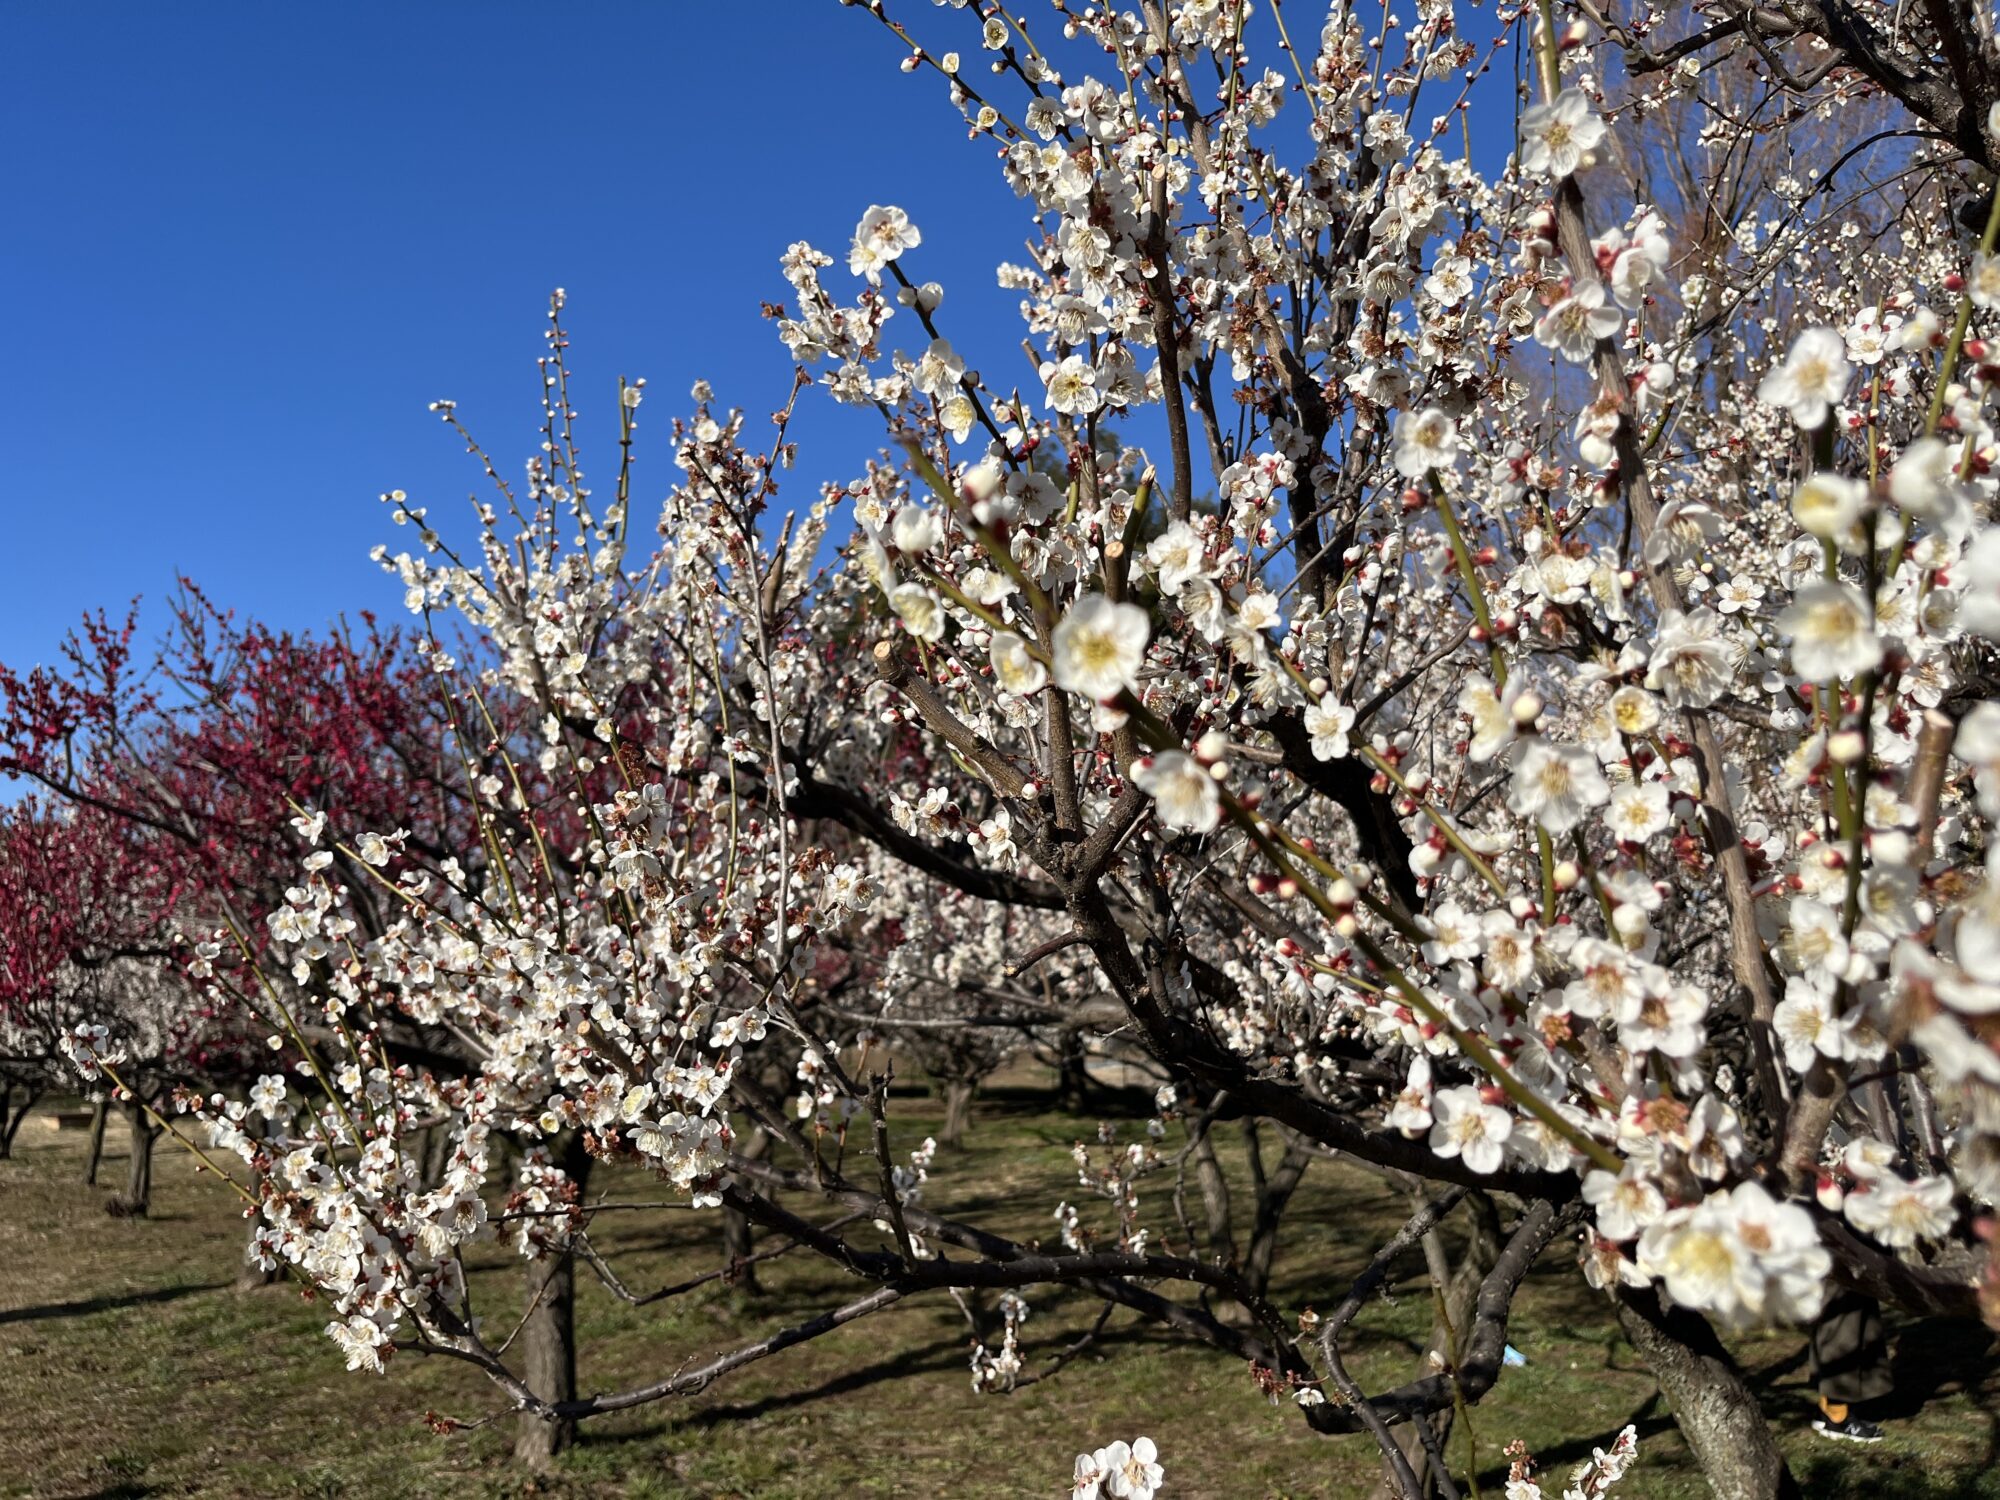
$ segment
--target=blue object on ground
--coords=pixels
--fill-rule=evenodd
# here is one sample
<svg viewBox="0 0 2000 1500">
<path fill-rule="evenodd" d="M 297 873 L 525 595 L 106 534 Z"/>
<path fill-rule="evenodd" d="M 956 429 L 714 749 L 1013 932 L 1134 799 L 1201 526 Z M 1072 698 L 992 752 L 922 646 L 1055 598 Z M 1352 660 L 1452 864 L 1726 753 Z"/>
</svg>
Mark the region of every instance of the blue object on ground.
<svg viewBox="0 0 2000 1500">
<path fill-rule="evenodd" d="M 1510 1344 L 1504 1345 L 1503 1360 L 1506 1366 L 1526 1366 L 1528 1362 L 1525 1356 Z"/>
</svg>

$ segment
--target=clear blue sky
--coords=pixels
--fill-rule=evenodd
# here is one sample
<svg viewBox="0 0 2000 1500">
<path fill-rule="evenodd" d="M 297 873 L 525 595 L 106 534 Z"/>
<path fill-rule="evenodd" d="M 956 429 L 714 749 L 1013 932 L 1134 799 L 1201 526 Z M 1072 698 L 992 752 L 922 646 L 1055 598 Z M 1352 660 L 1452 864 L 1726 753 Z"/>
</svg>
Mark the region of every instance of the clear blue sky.
<svg viewBox="0 0 2000 1500">
<path fill-rule="evenodd" d="M 0 661 L 19 668 L 47 658 L 81 610 L 145 595 L 152 626 L 179 571 L 242 611 L 288 626 L 315 626 L 362 606 L 398 615 L 398 593 L 366 558 L 374 542 L 408 545 L 375 496 L 400 486 L 447 518 L 482 479 L 426 404 L 449 396 L 512 478 L 536 443 L 536 371 L 548 290 L 566 287 L 587 446 L 601 488 L 613 478 L 611 399 L 618 374 L 649 377 L 651 448 L 638 473 L 642 504 L 668 482 L 664 429 L 698 374 L 760 419 L 786 396 L 789 363 L 758 303 L 788 296 L 776 258 L 797 237 L 838 255 L 869 202 L 901 203 L 925 232 L 912 274 L 947 281 L 943 326 L 974 360 L 1020 360 L 1015 298 L 993 287 L 992 261 L 1017 254 L 1027 221 L 982 145 L 966 141 L 934 73 L 900 74 L 896 43 L 867 13 L 822 1 L 499 4 L 2 6 L 1 264 L 8 304 L 0 530 Z M 802 401 L 800 507 L 815 480 L 856 475 L 880 428 L 821 399 Z M 909 2 L 906 18 L 933 47 L 978 51 L 966 14 Z M 923 332 L 904 314 L 893 342 L 916 350 Z"/>
</svg>

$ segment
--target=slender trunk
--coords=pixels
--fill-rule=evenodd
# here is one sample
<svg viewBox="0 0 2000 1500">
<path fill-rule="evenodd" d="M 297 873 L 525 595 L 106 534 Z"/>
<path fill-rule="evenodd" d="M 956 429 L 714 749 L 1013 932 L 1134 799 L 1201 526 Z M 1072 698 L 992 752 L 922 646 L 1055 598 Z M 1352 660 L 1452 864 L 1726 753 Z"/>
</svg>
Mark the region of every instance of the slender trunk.
<svg viewBox="0 0 2000 1500">
<path fill-rule="evenodd" d="M 573 1401 L 577 1394 L 576 1355 L 574 1320 L 575 1294 L 574 1255 L 555 1253 L 527 1262 L 527 1288 L 530 1309 L 518 1335 L 522 1353 L 522 1379 L 539 1398 L 552 1402 Z M 573 1418 L 549 1420 L 524 1411 L 519 1418 L 513 1457 L 530 1470 L 541 1470 L 576 1441 L 576 1424 Z M 587 1185 L 591 1162 L 579 1134 L 572 1134 L 559 1150 L 559 1162 L 581 1195 Z"/>
<path fill-rule="evenodd" d="M 42 1088 L 30 1084 L 23 1086 L 17 1102 L 14 1084 L 10 1081 L 0 1085 L 0 1159 L 11 1159 L 16 1136 L 43 1092 Z"/>
<path fill-rule="evenodd" d="M 1443 1289 L 1442 1315 L 1434 1314 L 1432 1332 L 1419 1363 L 1419 1375 L 1431 1370 L 1433 1357 L 1448 1361 L 1460 1347 L 1473 1321 L 1480 1286 L 1496 1264 L 1504 1240 L 1498 1212 L 1490 1196 L 1479 1191 L 1466 1194 L 1465 1205 L 1469 1218 L 1468 1241 L 1456 1269 L 1452 1269 L 1437 1229 L 1425 1237 L 1423 1247 L 1433 1287 Z M 1397 1430 L 1397 1442 L 1425 1498 L 1441 1492 L 1430 1449 L 1448 1457 L 1456 1413 L 1448 1409 L 1428 1418 L 1431 1441 L 1427 1444 L 1413 1421 Z M 1397 1500 L 1394 1482 L 1386 1475 L 1374 1494 L 1374 1500 Z"/>
<path fill-rule="evenodd" d="M 755 1251 L 754 1225 L 740 1209 L 725 1204 L 723 1211 L 723 1250 L 726 1264 L 730 1269 L 728 1280 L 739 1292 L 753 1296 L 762 1292 L 751 1257 Z M 752 1131 L 743 1144 L 741 1154 L 747 1160 L 761 1160 L 769 1150 L 771 1136 L 759 1126 Z"/>
<path fill-rule="evenodd" d="M 962 1147 L 970 1123 L 976 1086 L 972 1080 L 961 1078 L 946 1079 L 944 1089 L 945 1113 L 940 1135 L 940 1143 L 948 1148 L 957 1149 Z"/>
<path fill-rule="evenodd" d="M 104 1138 L 108 1114 L 108 1101 L 100 1097 L 94 1104 L 85 1175 L 85 1186 L 95 1187 L 102 1158 Z"/>
<path fill-rule="evenodd" d="M 130 1138 L 127 1179 L 124 1193 L 109 1205 L 111 1211 L 123 1217 L 145 1217 L 149 1211 L 155 1133 L 143 1102 L 134 1097 L 121 1105 Z"/>
<path fill-rule="evenodd" d="M 1284 1212 L 1311 1160 L 1310 1154 L 1296 1146 L 1288 1145 L 1276 1169 L 1267 1178 L 1263 1170 L 1260 1134 L 1254 1119 L 1245 1118 L 1243 1126 L 1256 1194 L 1255 1218 L 1244 1270 L 1245 1281 L 1260 1296 L 1268 1291 L 1278 1234 Z"/>
<path fill-rule="evenodd" d="M 1230 1190 L 1214 1148 L 1211 1129 L 1205 1120 L 1196 1121 L 1192 1153 L 1198 1182 L 1203 1197 L 1209 1255 L 1226 1264 L 1235 1264 L 1237 1256 L 1233 1232 Z"/>
<path fill-rule="evenodd" d="M 1089 1081 L 1083 1037 L 1079 1030 L 1067 1029 L 1060 1034 L 1057 1045 L 1058 1059 L 1057 1107 L 1062 1112 L 1080 1115 L 1087 1112 L 1089 1103 Z"/>
<path fill-rule="evenodd" d="M 45 1090 L 39 1087 L 29 1086 L 4 1129 L 0 1134 L 0 1157 L 11 1157 L 15 1138 Z"/>
<path fill-rule="evenodd" d="M 1623 1330 L 1654 1375 L 1685 1438 L 1719 1500 L 1795 1500 L 1801 1493 L 1775 1442 L 1771 1429 L 1733 1362 L 1704 1318 L 1685 1309 L 1664 1307 L 1655 1291 L 1648 1288 L 1621 1292 L 1618 1313 Z"/>
</svg>

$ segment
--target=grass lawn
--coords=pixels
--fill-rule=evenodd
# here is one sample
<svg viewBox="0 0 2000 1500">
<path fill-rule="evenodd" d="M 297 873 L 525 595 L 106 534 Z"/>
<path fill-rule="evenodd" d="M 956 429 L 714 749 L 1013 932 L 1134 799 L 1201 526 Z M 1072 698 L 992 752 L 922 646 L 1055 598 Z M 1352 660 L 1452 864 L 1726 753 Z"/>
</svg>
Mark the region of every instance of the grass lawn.
<svg viewBox="0 0 2000 1500">
<path fill-rule="evenodd" d="M 1163 1451 L 1167 1498 L 1366 1496 L 1380 1471 L 1367 1438 L 1318 1439 L 1290 1407 L 1271 1407 L 1236 1362 L 1172 1340 L 1121 1311 L 1097 1346 L 1056 1375 L 1013 1396 L 975 1396 L 968 1385 L 968 1325 L 949 1299 L 912 1301 L 751 1367 L 696 1396 L 597 1421 L 552 1475 L 532 1480 L 510 1471 L 508 1424 L 439 1437 L 421 1421 L 428 1409 L 471 1420 L 498 1408 L 483 1378 L 448 1362 L 399 1355 L 384 1376 L 349 1375 L 320 1329 L 327 1315 L 289 1283 L 244 1293 L 231 1288 L 245 1230 L 230 1193 L 163 1140 L 150 1220 L 114 1221 L 101 1204 L 122 1177 L 124 1140 L 114 1121 L 99 1191 L 82 1187 L 83 1133 L 51 1131 L 32 1119 L 0 1172 L 0 1495 L 742 1497 L 1066 1495 L 1075 1452 L 1148 1433 Z M 1473 1412 L 1480 1481 L 1488 1498 L 1500 1492 L 1506 1441 L 1521 1437 L 1555 1475 L 1631 1421 L 1640 1429 L 1642 1461 L 1622 1493 L 1657 1500 L 1708 1493 L 1647 1376 L 1559 1243 L 1544 1257 L 1519 1299 L 1509 1337 L 1527 1356 Z M 1803 1339 L 1779 1332 L 1737 1344 L 1809 1496 L 2000 1497 L 2000 1371 L 1985 1333 L 1935 1322 L 1896 1326 L 1896 1363 L 1903 1410 L 1875 1449 L 1832 1446 L 1811 1435 Z M 760 1298 L 717 1285 L 635 1311 L 579 1272 L 580 1375 L 587 1391 L 647 1381 L 853 1296 L 855 1283 L 799 1254 L 764 1263 Z M 1052 1237 L 1054 1203 L 1077 1192 L 1067 1148 L 1094 1125 L 1060 1117 L 1025 1093 L 984 1104 L 966 1151 L 940 1154 L 926 1202 L 1021 1235 Z M 1295 1200 L 1273 1290 L 1281 1308 L 1330 1307 L 1404 1209 L 1374 1177 L 1316 1163 Z M 717 1265 L 719 1236 L 710 1214 L 605 1214 L 593 1234 L 631 1288 L 648 1290 Z M 1416 1256 L 1362 1319 L 1350 1367 L 1370 1389 L 1408 1379 L 1430 1324 L 1429 1293 Z M 1087 1328 L 1098 1307 L 1082 1294 L 1040 1289 L 1025 1331 L 1031 1369 Z M 472 1259 L 474 1295 L 489 1319 L 510 1326 L 522 1294 L 518 1261 L 490 1241 Z M 903 1100 L 896 1149 L 915 1145 L 935 1106 Z M 592 1184 L 630 1201 L 666 1195 L 629 1173 Z M 1155 1177 L 1142 1187 L 1142 1209 L 1168 1223 L 1170 1181 Z"/>
</svg>

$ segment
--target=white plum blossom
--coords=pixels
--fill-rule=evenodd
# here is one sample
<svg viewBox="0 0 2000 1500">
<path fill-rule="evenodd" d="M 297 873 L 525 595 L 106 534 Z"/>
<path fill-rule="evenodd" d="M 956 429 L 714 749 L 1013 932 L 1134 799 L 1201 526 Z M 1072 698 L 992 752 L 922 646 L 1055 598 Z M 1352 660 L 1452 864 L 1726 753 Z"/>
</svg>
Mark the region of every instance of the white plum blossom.
<svg viewBox="0 0 2000 1500">
<path fill-rule="evenodd" d="M 1658 783 L 1645 784 L 1625 783 L 1612 790 L 1605 818 L 1606 823 L 1616 838 L 1629 843 L 1642 844 L 1671 825 L 1670 798 L 1666 787 Z"/>
<path fill-rule="evenodd" d="M 1794 491 L 1791 503 L 1792 513 L 1803 530 L 1820 539 L 1844 543 L 1854 532 L 1867 504 L 1867 488 L 1862 482 L 1836 474 L 1822 473 L 1811 476 Z"/>
<path fill-rule="evenodd" d="M 1446 1159 L 1459 1158 L 1473 1171 L 1488 1175 L 1499 1170 L 1505 1158 L 1505 1144 L 1513 1133 L 1514 1121 L 1506 1109 L 1486 1101 L 1476 1087 L 1462 1085 L 1438 1091 L 1430 1103 L 1434 1120 L 1429 1135 L 1429 1145 L 1436 1154 Z"/>
<path fill-rule="evenodd" d="M 1048 680 L 1048 670 L 1039 658 L 1032 654 L 1025 639 L 1014 632 L 1001 631 L 993 633 L 989 653 L 996 681 L 1002 689 L 1017 696 L 1029 696 L 1041 690 Z"/>
<path fill-rule="evenodd" d="M 1602 284 L 1593 279 L 1575 286 L 1569 294 L 1553 303 L 1535 325 L 1535 340 L 1573 363 L 1583 364 L 1593 358 L 1598 342 L 1616 335 L 1624 320 L 1616 307 L 1608 305 Z"/>
<path fill-rule="evenodd" d="M 1099 701 L 1108 700 L 1136 682 L 1150 635 L 1150 624 L 1143 608 L 1097 594 L 1086 594 L 1071 606 L 1053 633 L 1053 677 L 1057 686 Z"/>
<path fill-rule="evenodd" d="M 1534 105 L 1522 112 L 1520 125 L 1522 142 L 1521 163 L 1524 170 L 1538 177 L 1561 178 L 1573 175 L 1602 140 L 1606 127 L 1581 89 L 1565 88 L 1549 103 Z"/>
<path fill-rule="evenodd" d="M 1310 704 L 1304 713 L 1304 727 L 1310 738 L 1310 749 L 1315 759 L 1326 761 L 1345 757 L 1349 751 L 1349 733 L 1356 719 L 1356 712 L 1351 706 L 1323 697 Z"/>
<path fill-rule="evenodd" d="M 1953 1186 L 1947 1178 L 1930 1176 L 1911 1181 L 1891 1172 L 1879 1172 L 1845 1195 L 1842 1210 L 1853 1226 L 1891 1249 L 1908 1249 L 1922 1240 L 1936 1240 L 1949 1230 L 1956 1217 Z"/>
<path fill-rule="evenodd" d="M 1667 1205 L 1661 1191 L 1635 1163 L 1628 1163 L 1625 1169 L 1616 1175 L 1601 1169 L 1586 1173 L 1582 1187 L 1583 1199 L 1595 1209 L 1599 1233 L 1613 1241 L 1631 1241 L 1666 1212 Z"/>
<path fill-rule="evenodd" d="M 1669 610 L 1662 617 L 1646 677 L 1646 685 L 1659 691 L 1672 708 L 1705 707 L 1720 699 L 1733 682 L 1739 652 L 1731 640 L 1726 620 L 1710 609 L 1701 608 L 1688 612 Z"/>
<path fill-rule="evenodd" d="M 1966 279 L 1966 295 L 1975 306 L 1982 308 L 2000 307 L 2000 255 L 1975 251 Z"/>
<path fill-rule="evenodd" d="M 1046 390 L 1047 406 L 1064 415 L 1086 415 L 1097 411 L 1103 403 L 1103 394 L 1097 383 L 1097 373 L 1089 361 L 1073 353 L 1060 361 L 1043 363 L 1039 371 Z"/>
<path fill-rule="evenodd" d="M 1161 591 L 1170 596 L 1178 594 L 1186 583 L 1203 573 L 1205 545 L 1199 533 L 1186 521 L 1176 520 L 1146 548 L 1145 561 L 1158 578 Z"/>
<path fill-rule="evenodd" d="M 1403 412 L 1397 416 L 1394 431 L 1394 463 L 1398 472 L 1411 479 L 1420 479 L 1433 470 L 1449 470 L 1455 464 L 1458 448 L 1457 434 L 1449 416 L 1437 407 L 1430 407 L 1416 412 Z"/>
<path fill-rule="evenodd" d="M 1184 751 L 1168 751 L 1136 761 L 1132 771 L 1132 782 L 1154 799 L 1157 817 L 1164 827 L 1199 833 L 1212 832 L 1222 816 L 1218 786 L 1206 768 Z"/>
<path fill-rule="evenodd" d="M 912 557 L 922 556 L 936 548 L 943 539 L 943 529 L 934 513 L 919 505 L 904 505 L 897 510 L 892 520 L 889 534 L 891 542 L 899 552 Z"/>
<path fill-rule="evenodd" d="M 1591 808 L 1606 804 L 1611 794 L 1594 755 L 1580 747 L 1557 744 L 1538 738 L 1525 745 L 1516 757 L 1508 793 L 1508 805 L 1522 817 L 1531 819 L 1552 834 L 1565 834 L 1582 821 Z"/>
<path fill-rule="evenodd" d="M 1148 1437 L 1142 1436 L 1128 1444 L 1120 1439 L 1093 1454 L 1093 1463 L 1103 1478 L 1103 1493 L 1113 1500 L 1153 1500 L 1163 1481 L 1164 1473 L 1155 1443 Z"/>
<path fill-rule="evenodd" d="M 942 640 L 948 619 L 942 600 L 935 590 L 918 583 L 912 582 L 897 586 L 889 595 L 890 606 L 915 638 L 925 641 Z"/>
<path fill-rule="evenodd" d="M 1814 682 L 1828 682 L 1874 670 L 1882 662 L 1884 646 L 1874 629 L 1865 598 L 1848 584 L 1822 579 L 1799 589 L 1792 604 L 1778 615 L 1776 625 L 1792 642 L 1792 666 L 1801 677 Z"/>
<path fill-rule="evenodd" d="M 1645 1230 L 1639 1242 L 1638 1262 L 1645 1271 L 1660 1278 L 1669 1297 L 1681 1305 L 1706 1313 L 1727 1328 L 1740 1328 L 1768 1321 L 1804 1321 L 1819 1311 L 1831 1261 L 1805 1208 L 1776 1201 L 1756 1182 L 1744 1182 L 1728 1192 L 1713 1193 L 1692 1205 L 1670 1209 Z"/>
<path fill-rule="evenodd" d="M 1798 335 L 1783 363 L 1769 371 L 1757 388 L 1760 401 L 1787 409 L 1801 429 L 1817 428 L 1825 422 L 1830 408 L 1843 397 L 1851 370 L 1844 359 L 1846 344 L 1838 332 L 1829 328 L 1815 326 Z"/>
<path fill-rule="evenodd" d="M 875 205 L 868 207 L 855 232 L 848 260 L 850 274 L 866 277 L 870 283 L 879 283 L 883 269 L 906 251 L 921 244 L 921 234 L 900 207 Z"/>
</svg>

